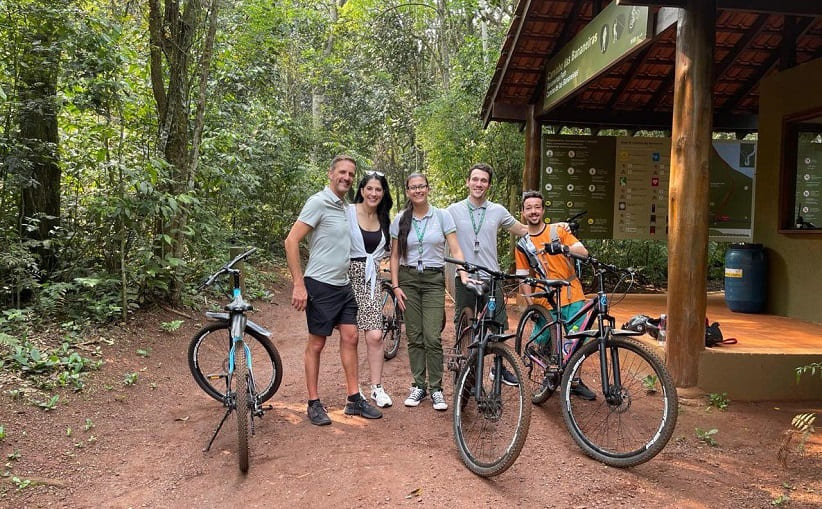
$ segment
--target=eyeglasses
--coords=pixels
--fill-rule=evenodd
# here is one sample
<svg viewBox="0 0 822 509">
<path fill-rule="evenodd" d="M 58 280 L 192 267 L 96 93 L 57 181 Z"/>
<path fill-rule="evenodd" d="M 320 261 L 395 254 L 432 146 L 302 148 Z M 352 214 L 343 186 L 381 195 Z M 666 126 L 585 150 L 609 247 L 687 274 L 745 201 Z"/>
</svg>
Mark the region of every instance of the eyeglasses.
<svg viewBox="0 0 822 509">
<path fill-rule="evenodd" d="M 419 185 L 409 186 L 406 188 L 410 191 L 420 191 L 428 189 L 429 185 L 427 184 L 421 184 Z"/>
<path fill-rule="evenodd" d="M 377 171 L 372 171 L 365 173 L 365 176 L 374 176 L 383 177 L 385 176 L 384 173 Z"/>
</svg>

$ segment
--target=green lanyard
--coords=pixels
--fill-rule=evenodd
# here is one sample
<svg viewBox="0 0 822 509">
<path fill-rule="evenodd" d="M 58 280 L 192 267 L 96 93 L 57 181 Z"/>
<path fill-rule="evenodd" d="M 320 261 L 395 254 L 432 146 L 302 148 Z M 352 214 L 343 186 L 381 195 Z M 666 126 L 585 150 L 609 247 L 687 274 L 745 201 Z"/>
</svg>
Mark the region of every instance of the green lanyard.
<svg viewBox="0 0 822 509">
<path fill-rule="evenodd" d="M 478 236 L 481 229 L 484 223 L 487 207 L 479 207 L 473 208 L 470 203 L 471 202 L 465 201 L 468 208 L 473 230 L 475 235 L 474 248 L 474 252 L 477 253 L 479 252 L 479 243 Z M 479 224 L 476 223 L 474 215 L 474 211 L 481 208 L 482 209 L 482 213 L 479 220 Z"/>
<path fill-rule="evenodd" d="M 419 221 L 412 217 L 412 223 L 419 243 L 418 248 L 419 258 L 417 264 L 417 270 L 421 272 L 423 267 L 422 263 L 423 245 L 423 241 L 425 234 L 430 218 L 430 216 L 425 218 L 425 223 L 421 231 L 418 226 Z"/>
</svg>

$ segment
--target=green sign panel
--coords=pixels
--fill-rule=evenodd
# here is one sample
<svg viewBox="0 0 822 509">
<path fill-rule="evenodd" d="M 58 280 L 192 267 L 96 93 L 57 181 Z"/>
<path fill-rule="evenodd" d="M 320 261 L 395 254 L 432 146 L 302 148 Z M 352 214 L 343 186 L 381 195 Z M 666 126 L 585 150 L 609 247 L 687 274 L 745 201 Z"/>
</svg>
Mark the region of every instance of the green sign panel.
<svg viewBox="0 0 822 509">
<path fill-rule="evenodd" d="M 817 133 L 801 132 L 798 141 L 795 202 L 795 228 L 804 229 L 817 229 L 822 227 L 822 135 Z"/>
<path fill-rule="evenodd" d="M 668 232 L 668 201 L 671 143 L 669 138 L 571 136 L 565 135 L 542 135 L 541 189 L 546 205 L 545 222 L 561 221 L 583 210 L 587 211 L 581 222 L 580 238 L 666 240 Z M 752 234 L 752 212 L 756 157 L 756 142 L 729 140 L 713 140 L 710 164 L 709 221 L 709 237 L 714 240 L 741 241 L 750 239 Z M 797 175 L 804 185 L 797 184 L 804 200 L 801 212 L 811 218 L 817 219 L 821 181 L 809 170 Z M 818 160 L 808 148 L 800 151 L 809 169 Z"/>
<path fill-rule="evenodd" d="M 614 63 L 651 40 L 649 7 L 631 6 L 619 6 L 613 1 L 586 26 L 548 62 L 546 69 L 544 111 L 548 110 L 570 95 L 574 91 L 604 71 Z"/>
</svg>

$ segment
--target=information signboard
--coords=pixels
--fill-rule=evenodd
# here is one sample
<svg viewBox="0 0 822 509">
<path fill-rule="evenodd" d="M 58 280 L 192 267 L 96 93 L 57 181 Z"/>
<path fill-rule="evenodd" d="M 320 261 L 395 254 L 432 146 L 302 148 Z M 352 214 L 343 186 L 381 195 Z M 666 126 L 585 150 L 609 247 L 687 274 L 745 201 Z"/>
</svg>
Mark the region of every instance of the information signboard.
<svg viewBox="0 0 822 509">
<path fill-rule="evenodd" d="M 668 138 L 615 137 L 544 135 L 542 142 L 541 187 L 546 203 L 546 222 L 561 221 L 583 210 L 587 211 L 581 223 L 580 238 L 649 239 L 666 240 L 668 231 L 668 202 L 671 142 Z M 714 140 L 710 166 L 709 212 L 709 236 L 714 240 L 746 241 L 751 239 L 754 173 L 757 146 L 752 141 Z"/>
<path fill-rule="evenodd" d="M 633 6 L 619 6 L 614 1 L 604 9 L 558 52 L 546 64 L 545 93 L 543 104 L 543 113 L 566 98 L 573 92 L 604 71 L 614 63 L 651 41 L 651 31 L 649 7 Z"/>
<path fill-rule="evenodd" d="M 795 227 L 801 229 L 822 228 L 822 134 L 802 132 L 798 139 L 795 204 Z"/>
</svg>

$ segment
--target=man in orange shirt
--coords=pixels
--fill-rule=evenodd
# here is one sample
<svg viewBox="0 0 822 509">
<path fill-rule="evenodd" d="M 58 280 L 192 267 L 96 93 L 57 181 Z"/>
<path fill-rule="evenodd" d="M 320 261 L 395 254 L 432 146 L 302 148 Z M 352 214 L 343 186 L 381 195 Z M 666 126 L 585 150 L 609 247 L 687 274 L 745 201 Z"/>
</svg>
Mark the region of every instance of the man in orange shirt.
<svg viewBox="0 0 822 509">
<path fill-rule="evenodd" d="M 565 255 L 550 255 L 541 247 L 555 240 L 568 247 L 569 252 L 582 256 L 588 256 L 588 251 L 576 237 L 565 229 L 555 225 L 546 225 L 543 221 L 544 201 L 540 191 L 526 191 L 523 195 L 522 211 L 529 234 L 521 239 L 517 245 L 536 253 L 536 267 L 532 267 L 527 256 L 519 247 L 516 251 L 516 274 L 529 275 L 533 269 L 538 276 L 550 279 L 563 279 L 570 282 L 570 286 L 562 289 L 560 313 L 565 320 L 569 319 L 583 307 L 585 297 L 581 284 L 576 274 L 573 263 Z M 532 287 L 522 284 L 521 289 L 528 304 L 541 304 L 554 315 L 553 308 L 545 298 L 531 298 Z M 572 393 L 584 399 L 591 400 L 595 399 L 595 394 L 579 380 L 572 382 Z M 566 332 L 581 325 L 582 316 L 577 321 L 566 323 Z M 538 338 L 536 343 L 544 344 L 547 339 Z M 537 330 L 545 324 L 539 324 Z"/>
</svg>

